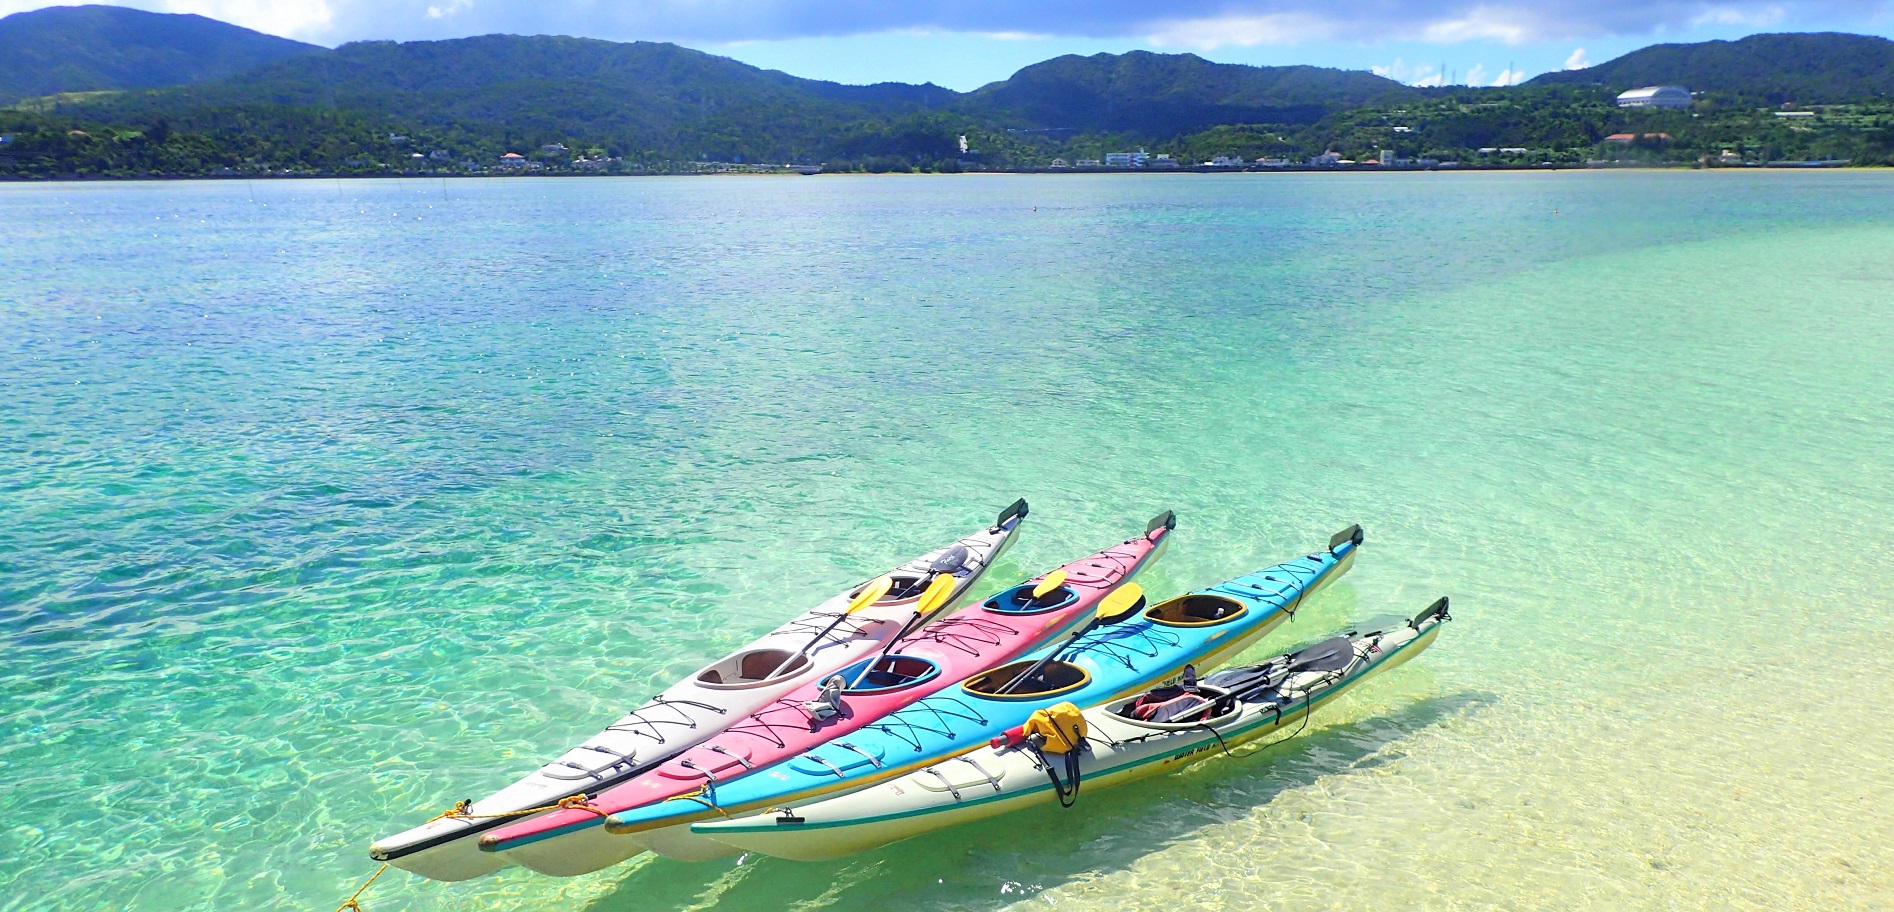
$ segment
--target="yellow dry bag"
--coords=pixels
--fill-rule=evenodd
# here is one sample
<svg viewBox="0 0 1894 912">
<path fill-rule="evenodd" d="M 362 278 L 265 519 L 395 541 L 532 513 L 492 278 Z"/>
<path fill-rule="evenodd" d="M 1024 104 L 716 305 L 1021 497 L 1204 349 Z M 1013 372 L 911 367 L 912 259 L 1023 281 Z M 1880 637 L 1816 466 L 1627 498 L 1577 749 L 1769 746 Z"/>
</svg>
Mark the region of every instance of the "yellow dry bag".
<svg viewBox="0 0 1894 912">
<path fill-rule="evenodd" d="M 1023 727 L 1023 734 L 1029 737 L 1036 734 L 1044 738 L 1041 748 L 1044 752 L 1063 754 L 1074 751 L 1083 743 L 1087 730 L 1086 721 L 1080 709 L 1070 702 L 1062 702 L 1033 712 Z"/>
</svg>

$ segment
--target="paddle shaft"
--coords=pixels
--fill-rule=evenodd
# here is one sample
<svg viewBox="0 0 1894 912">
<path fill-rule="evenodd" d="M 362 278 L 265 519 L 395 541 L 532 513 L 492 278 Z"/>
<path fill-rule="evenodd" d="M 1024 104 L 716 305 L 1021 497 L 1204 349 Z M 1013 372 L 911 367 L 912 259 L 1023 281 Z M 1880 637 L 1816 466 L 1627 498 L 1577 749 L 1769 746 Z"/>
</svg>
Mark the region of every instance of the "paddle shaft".
<svg viewBox="0 0 1894 912">
<path fill-rule="evenodd" d="M 922 613 L 917 611 L 896 635 L 873 660 L 867 664 L 854 680 L 849 682 L 844 690 L 853 690 L 871 673 L 875 666 L 909 635 L 923 627 L 935 616 L 952 604 L 951 597 L 942 602 L 941 606 L 929 611 L 924 620 Z"/>
<path fill-rule="evenodd" d="M 826 637 L 845 619 L 853 612 L 844 610 L 825 628 L 765 677 L 773 678 L 792 665 L 818 643 Z"/>
<path fill-rule="evenodd" d="M 995 693 L 1004 694 L 1011 692 L 1013 688 L 1040 671 L 1048 664 L 1058 657 L 1071 644 L 1103 622 L 1103 618 L 1094 617 L 1089 623 L 1071 635 L 1068 639 L 1052 652 L 1018 675 Z"/>
</svg>

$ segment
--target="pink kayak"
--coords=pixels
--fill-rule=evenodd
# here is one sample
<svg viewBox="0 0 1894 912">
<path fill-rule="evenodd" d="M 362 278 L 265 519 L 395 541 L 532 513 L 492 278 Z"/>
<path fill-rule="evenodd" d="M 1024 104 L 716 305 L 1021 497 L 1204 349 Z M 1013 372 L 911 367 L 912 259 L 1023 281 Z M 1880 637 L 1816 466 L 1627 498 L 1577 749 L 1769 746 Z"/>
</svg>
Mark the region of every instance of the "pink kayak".
<svg viewBox="0 0 1894 912">
<path fill-rule="evenodd" d="M 639 854 L 644 848 L 635 838 L 607 833 L 603 825 L 607 815 L 667 800 L 687 800 L 707 788 L 801 755 L 812 748 L 844 736 L 969 677 L 1019 657 L 1092 618 L 1100 601 L 1155 559 L 1175 522 L 1168 511 L 1153 522 L 1145 533 L 957 611 L 893 642 L 886 654 L 862 660 L 821 681 L 811 681 L 639 777 L 604 792 L 582 807 L 566 808 L 496 829 L 481 838 L 480 848 L 549 875 L 570 876 L 598 870 Z M 1035 597 L 1034 592 L 1063 575 L 1055 587 Z"/>
</svg>

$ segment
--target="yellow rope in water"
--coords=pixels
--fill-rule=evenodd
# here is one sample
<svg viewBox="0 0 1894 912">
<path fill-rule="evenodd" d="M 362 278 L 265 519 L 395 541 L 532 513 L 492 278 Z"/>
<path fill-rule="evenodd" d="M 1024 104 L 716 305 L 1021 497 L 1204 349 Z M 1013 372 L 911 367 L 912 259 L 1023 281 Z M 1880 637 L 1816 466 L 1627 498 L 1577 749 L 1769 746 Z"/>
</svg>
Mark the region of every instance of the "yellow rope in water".
<svg viewBox="0 0 1894 912">
<path fill-rule="evenodd" d="M 377 871 L 366 881 L 345 901 L 337 908 L 336 912 L 346 912 L 351 909 L 355 912 L 364 912 L 359 902 L 359 897 L 391 866 L 387 863 L 383 863 Z"/>
<path fill-rule="evenodd" d="M 428 822 L 444 819 L 486 819 L 525 816 L 553 810 L 568 809 L 586 810 L 604 817 L 610 817 L 609 813 L 591 804 L 588 797 L 582 793 L 564 798 L 553 804 L 515 811 L 483 814 L 470 814 L 471 800 L 463 800 L 432 818 Z M 390 863 L 384 863 L 354 893 L 337 908 L 336 912 L 364 912 L 358 898 L 390 867 Z"/>
</svg>

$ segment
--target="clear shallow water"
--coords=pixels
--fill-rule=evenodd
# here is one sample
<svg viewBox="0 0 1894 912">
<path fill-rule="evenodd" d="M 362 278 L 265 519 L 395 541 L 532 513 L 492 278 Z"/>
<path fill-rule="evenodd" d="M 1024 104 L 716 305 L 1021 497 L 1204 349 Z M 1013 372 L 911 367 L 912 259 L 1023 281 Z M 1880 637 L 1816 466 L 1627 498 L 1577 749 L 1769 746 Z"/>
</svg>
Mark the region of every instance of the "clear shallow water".
<svg viewBox="0 0 1894 912">
<path fill-rule="evenodd" d="M 1356 571 L 1258 653 L 1450 594 L 1458 620 L 1422 659 L 1358 691 L 1284 748 L 1085 798 L 1074 810 L 1002 818 L 833 864 L 646 862 L 563 882 L 519 872 L 448 886 L 389 872 L 366 898 L 369 909 L 706 908 L 1169 909 L 1184 895 L 1209 908 L 1881 909 L 1894 897 L 1894 686 L 1887 654 L 1894 504 L 1894 173 L 686 179 L 0 186 L 0 507 L 0 910 L 330 908 L 370 872 L 369 839 L 503 783 L 681 674 L 843 584 L 953 535 L 1024 494 L 1035 514 L 994 586 L 1125 536 L 1166 506 L 1180 513 L 1180 536 L 1144 583 L 1165 595 L 1290 557 L 1356 520 L 1370 536 Z"/>
</svg>

